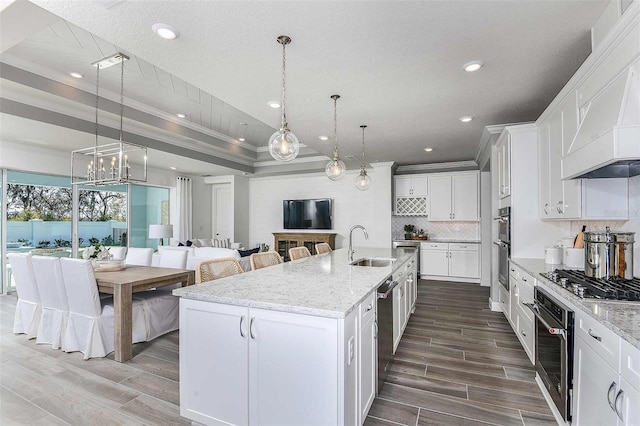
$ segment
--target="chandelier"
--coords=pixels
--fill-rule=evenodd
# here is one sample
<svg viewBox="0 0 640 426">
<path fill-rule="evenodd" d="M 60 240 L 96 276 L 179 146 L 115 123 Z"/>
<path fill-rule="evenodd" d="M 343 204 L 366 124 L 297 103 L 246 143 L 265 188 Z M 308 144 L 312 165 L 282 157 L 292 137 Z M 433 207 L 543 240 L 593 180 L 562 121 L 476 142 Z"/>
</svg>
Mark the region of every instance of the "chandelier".
<svg viewBox="0 0 640 426">
<path fill-rule="evenodd" d="M 366 125 L 361 125 L 360 127 L 362 130 L 362 161 L 361 165 L 360 172 L 356 179 L 356 186 L 358 190 L 364 191 L 368 190 L 371 184 L 371 177 L 369 177 L 366 171 L 365 162 L 365 138 L 364 136 Z"/>
<path fill-rule="evenodd" d="M 337 126 L 337 100 L 341 97 L 338 95 L 332 95 L 331 97 L 334 101 L 334 138 L 333 155 L 333 159 L 328 162 L 325 169 L 326 174 L 330 179 L 335 181 L 343 178 L 345 173 L 346 168 L 344 163 L 339 157 L 338 149 Z"/>
<path fill-rule="evenodd" d="M 297 137 L 289 130 L 286 115 L 286 88 L 285 84 L 286 66 L 286 47 L 291 41 L 291 37 L 284 35 L 280 35 L 277 40 L 282 46 L 282 99 L 281 106 L 282 110 L 281 117 L 281 128 L 270 137 L 268 145 L 270 154 L 275 160 L 282 161 L 292 161 L 298 154 L 300 145 Z"/>
<path fill-rule="evenodd" d="M 72 167 L 71 180 L 72 184 L 77 184 L 97 186 L 122 184 L 134 182 L 147 182 L 147 148 L 142 146 L 123 141 L 124 91 L 124 62 L 130 58 L 122 53 L 117 53 L 93 63 L 96 68 L 95 136 L 95 143 L 93 147 L 76 150 L 72 151 Z M 104 69 L 121 64 L 120 87 L 119 138 L 117 142 L 99 145 L 99 125 L 98 121 L 99 103 L 100 69 Z"/>
</svg>

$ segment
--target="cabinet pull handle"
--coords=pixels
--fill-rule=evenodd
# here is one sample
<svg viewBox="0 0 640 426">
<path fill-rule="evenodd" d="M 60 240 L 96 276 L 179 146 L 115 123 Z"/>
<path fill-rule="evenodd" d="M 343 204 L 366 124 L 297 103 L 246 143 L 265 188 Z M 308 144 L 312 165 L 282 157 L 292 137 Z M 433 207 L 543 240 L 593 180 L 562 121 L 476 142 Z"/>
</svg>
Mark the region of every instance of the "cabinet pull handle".
<svg viewBox="0 0 640 426">
<path fill-rule="evenodd" d="M 513 272 L 515 272 L 515 269 L 511 268 L 513 269 L 509 269 Z"/>
<path fill-rule="evenodd" d="M 365 311 L 366 312 L 368 312 L 372 310 L 372 304 L 369 304 Z"/>
<path fill-rule="evenodd" d="M 521 334 L 525 337 L 526 337 L 526 334 L 524 330 L 525 329 L 521 330 Z"/>
<path fill-rule="evenodd" d="M 374 322 L 375 330 L 374 339 L 377 339 L 378 337 L 378 326 L 377 319 L 375 319 Z"/>
<path fill-rule="evenodd" d="M 624 395 L 624 390 L 620 389 L 615 398 L 614 405 L 615 411 L 617 415 L 622 422 L 624 422 L 624 421 L 621 409 L 617 408 L 619 407 L 619 403 L 621 404 L 622 399 Z"/>
<path fill-rule="evenodd" d="M 246 336 L 243 330 L 243 323 L 245 318 L 244 314 L 242 317 L 241 315 L 239 326 L 240 334 L 242 338 L 245 338 Z"/>
<path fill-rule="evenodd" d="M 594 333 L 592 329 L 590 328 L 588 331 L 589 336 L 590 336 L 596 340 L 600 342 L 602 341 L 602 337 L 595 334 Z"/>
<path fill-rule="evenodd" d="M 522 279 L 521 277 L 522 281 L 527 282 L 526 278 L 522 277 Z"/>
<path fill-rule="evenodd" d="M 249 328 L 250 336 L 253 339 L 255 339 L 255 336 L 253 332 L 253 325 L 255 317 L 251 317 Z"/>
<path fill-rule="evenodd" d="M 550 214 L 549 213 L 548 211 L 549 203 L 545 203 L 544 209 L 543 209 L 546 215 Z"/>
<path fill-rule="evenodd" d="M 616 381 L 612 382 L 608 390 L 607 394 L 607 398 L 610 408 L 614 411 L 615 411 L 615 407 L 611 397 L 613 392 L 617 386 Z"/>
</svg>

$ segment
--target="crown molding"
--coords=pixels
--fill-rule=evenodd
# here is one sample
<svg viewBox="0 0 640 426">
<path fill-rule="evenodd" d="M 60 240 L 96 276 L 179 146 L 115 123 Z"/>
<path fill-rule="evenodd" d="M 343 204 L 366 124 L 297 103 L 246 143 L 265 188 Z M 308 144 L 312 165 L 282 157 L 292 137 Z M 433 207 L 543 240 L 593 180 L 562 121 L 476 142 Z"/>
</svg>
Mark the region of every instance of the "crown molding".
<svg viewBox="0 0 640 426">
<path fill-rule="evenodd" d="M 472 160 L 466 160 L 468 161 L 450 162 L 436 163 L 413 165 L 398 166 L 396 170 L 396 174 L 407 174 L 426 173 L 453 169 L 478 170 L 478 164 Z"/>
</svg>

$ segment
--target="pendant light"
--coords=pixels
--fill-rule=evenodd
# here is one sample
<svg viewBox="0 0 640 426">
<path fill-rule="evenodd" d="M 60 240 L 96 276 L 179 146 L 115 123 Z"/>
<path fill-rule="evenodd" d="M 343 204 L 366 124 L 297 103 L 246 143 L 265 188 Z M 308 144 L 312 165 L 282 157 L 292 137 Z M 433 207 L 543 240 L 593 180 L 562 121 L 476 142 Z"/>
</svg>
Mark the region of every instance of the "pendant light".
<svg viewBox="0 0 640 426">
<path fill-rule="evenodd" d="M 76 184 L 81 184 L 94 186 L 111 185 L 139 182 L 147 182 L 147 148 L 124 140 L 123 122 L 124 112 L 124 62 L 130 58 L 122 53 L 117 53 L 93 63 L 96 68 L 95 138 L 95 146 L 72 151 L 72 160 L 71 183 Z M 119 137 L 117 142 L 103 145 L 99 145 L 99 105 L 100 71 L 116 65 L 120 65 Z"/>
<path fill-rule="evenodd" d="M 362 130 L 362 162 L 359 174 L 356 179 L 356 186 L 359 190 L 364 191 L 368 190 L 371 184 L 371 179 L 368 175 L 366 171 L 365 162 L 365 140 L 364 136 L 366 125 L 361 125 L 360 127 Z"/>
<path fill-rule="evenodd" d="M 336 181 L 342 179 L 344 176 L 346 168 L 344 163 L 339 157 L 338 149 L 337 126 L 337 100 L 341 97 L 338 95 L 332 95 L 331 97 L 334 101 L 334 136 L 333 159 L 327 163 L 325 171 L 329 179 Z"/>
<path fill-rule="evenodd" d="M 291 161 L 298 155 L 299 149 L 299 142 L 297 137 L 289 130 L 286 115 L 285 81 L 286 61 L 286 46 L 291 42 L 291 38 L 285 35 L 281 35 L 277 40 L 282 46 L 282 101 L 281 105 L 282 111 L 281 122 L 281 126 L 280 130 L 274 133 L 269 140 L 268 146 L 270 154 L 275 160 L 282 161 Z"/>
</svg>

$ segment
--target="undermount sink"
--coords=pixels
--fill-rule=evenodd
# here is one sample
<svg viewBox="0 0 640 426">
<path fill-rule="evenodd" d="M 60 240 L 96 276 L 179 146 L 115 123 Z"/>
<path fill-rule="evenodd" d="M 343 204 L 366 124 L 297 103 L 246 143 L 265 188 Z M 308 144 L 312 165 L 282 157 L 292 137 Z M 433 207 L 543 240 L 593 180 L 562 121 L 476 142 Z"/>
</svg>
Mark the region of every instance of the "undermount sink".
<svg viewBox="0 0 640 426">
<path fill-rule="evenodd" d="M 367 258 L 362 258 L 358 260 L 351 262 L 352 267 L 353 266 L 378 267 L 385 267 L 389 266 L 397 260 L 394 258 L 375 258 L 369 257 Z"/>
</svg>

